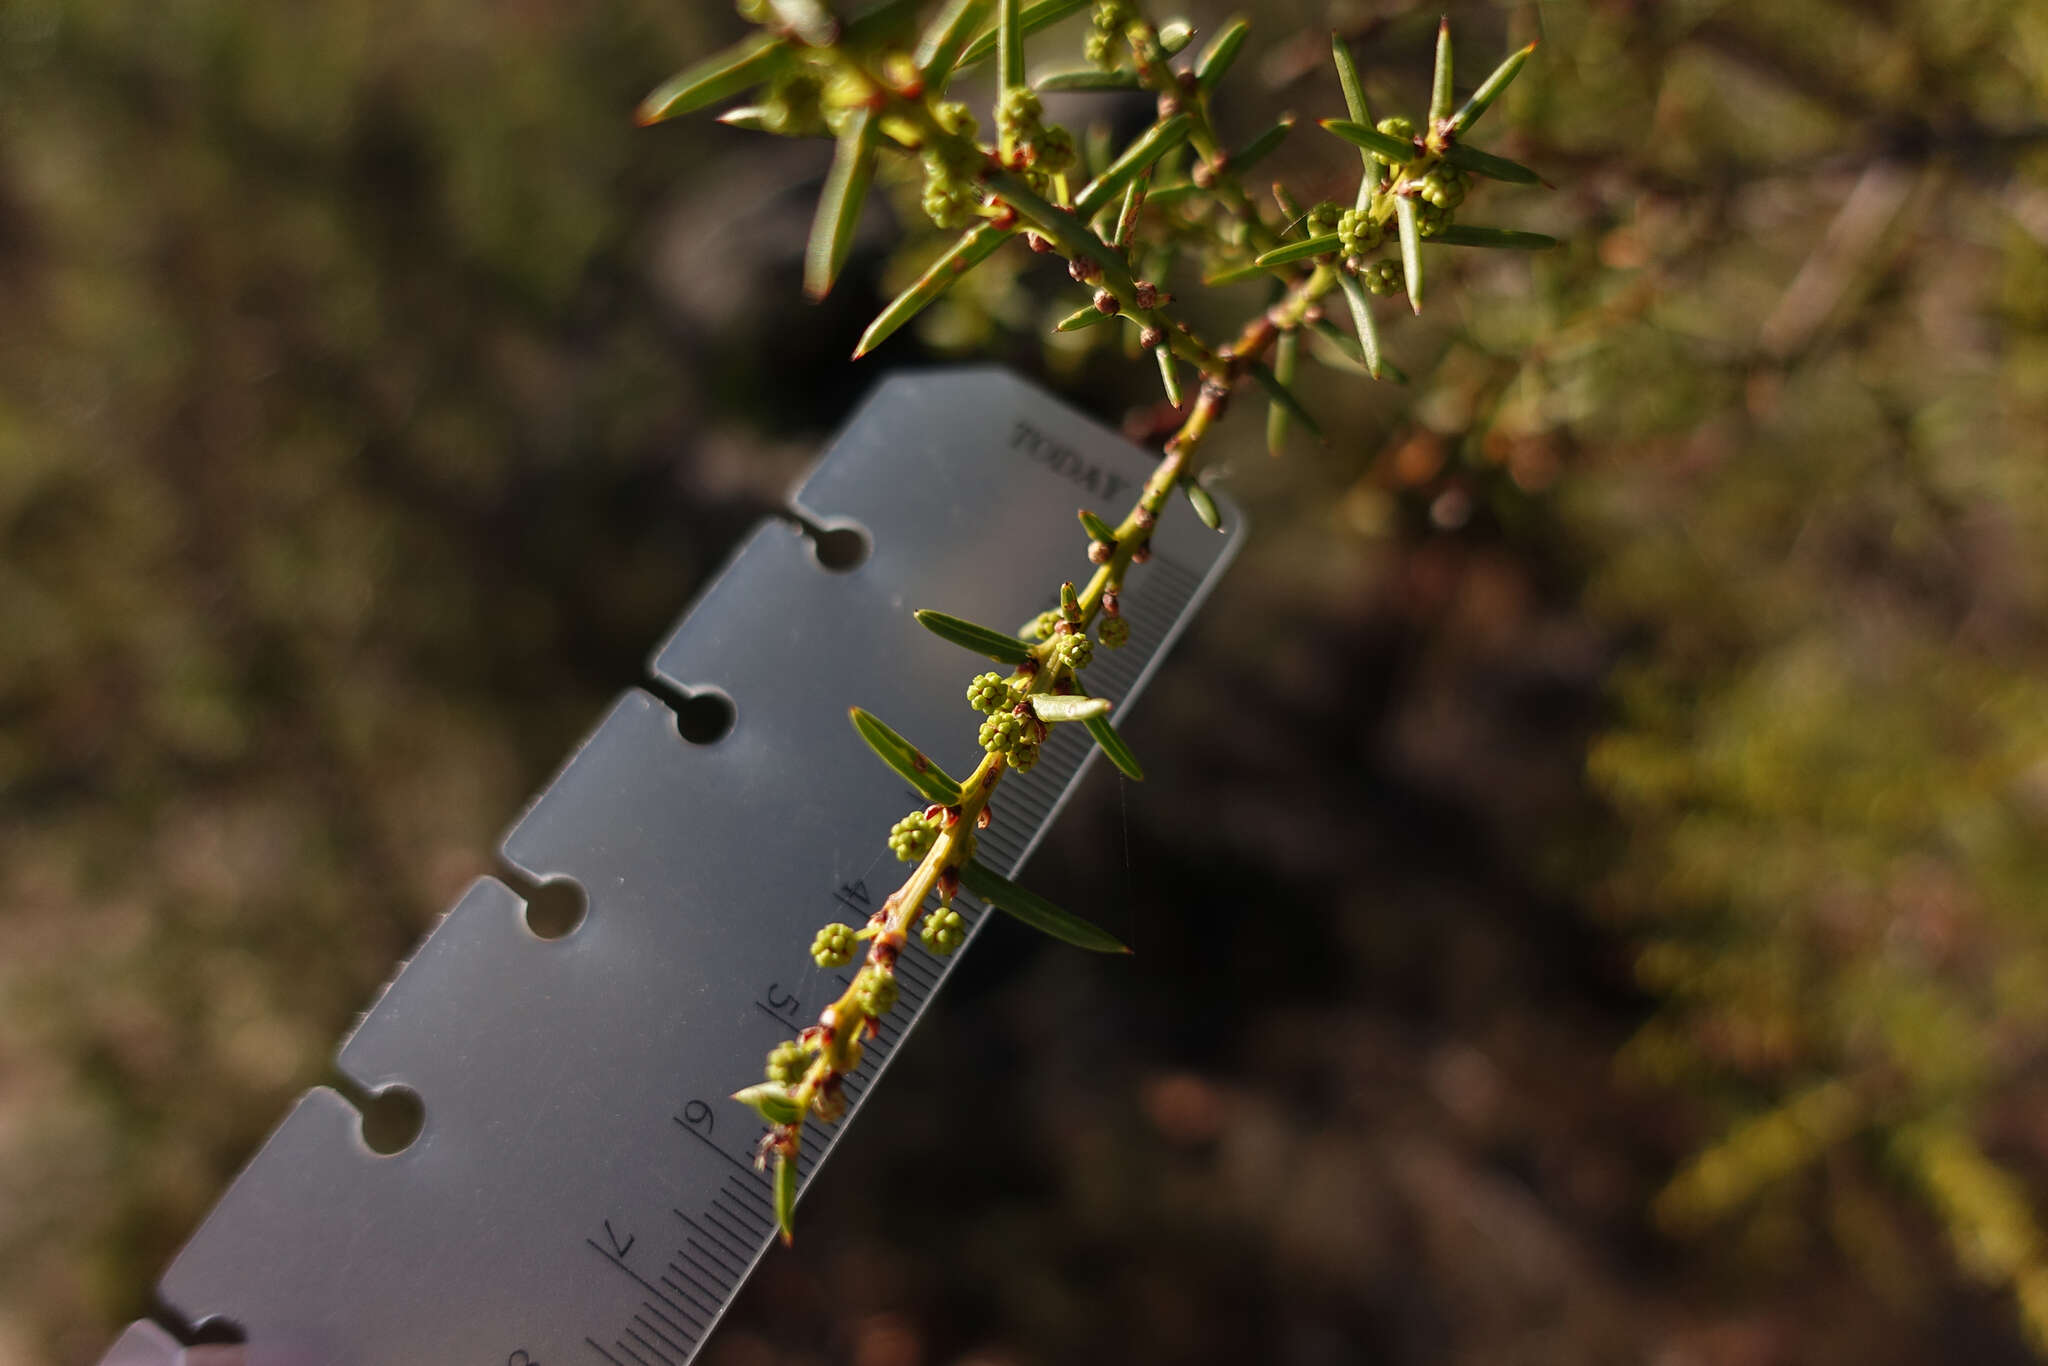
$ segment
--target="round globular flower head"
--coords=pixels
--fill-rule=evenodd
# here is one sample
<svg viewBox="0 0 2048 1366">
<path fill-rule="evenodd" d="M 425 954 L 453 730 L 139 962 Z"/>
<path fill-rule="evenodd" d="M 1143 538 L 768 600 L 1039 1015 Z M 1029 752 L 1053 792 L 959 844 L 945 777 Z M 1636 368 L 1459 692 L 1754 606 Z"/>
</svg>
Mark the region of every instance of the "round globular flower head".
<svg viewBox="0 0 2048 1366">
<path fill-rule="evenodd" d="M 785 1085 L 792 1084 L 800 1080 L 807 1069 L 807 1054 L 802 1046 L 793 1041 L 784 1041 L 769 1053 L 765 1072 L 768 1080 Z"/>
<path fill-rule="evenodd" d="M 1373 220 L 1369 212 L 1353 209 L 1342 212 L 1336 227 L 1343 253 L 1348 257 L 1363 257 L 1379 247 L 1384 239 L 1384 227 Z"/>
<path fill-rule="evenodd" d="M 1338 231 L 1343 212 L 1342 207 L 1333 201 L 1325 201 L 1318 204 L 1307 213 L 1306 223 L 1310 236 L 1324 236 Z"/>
<path fill-rule="evenodd" d="M 888 846 L 900 861 L 913 862 L 923 857 L 930 849 L 938 834 L 938 822 L 921 812 L 913 812 L 896 823 L 889 832 Z"/>
<path fill-rule="evenodd" d="M 1449 211 L 1426 202 L 1418 202 L 1415 206 L 1417 230 L 1418 236 L 1422 238 L 1431 238 L 1437 235 L 1450 223 L 1452 215 Z"/>
<path fill-rule="evenodd" d="M 1466 194 L 1466 181 L 1455 169 L 1440 165 L 1432 170 L 1418 182 L 1418 196 L 1424 201 L 1441 209 L 1452 210 L 1462 203 Z"/>
<path fill-rule="evenodd" d="M 1035 765 L 1039 756 L 1039 746 L 1034 743 L 1017 745 L 1008 751 L 1005 757 L 1009 767 L 1019 773 L 1027 772 Z"/>
<path fill-rule="evenodd" d="M 927 949 L 936 956 L 948 956 L 964 943 L 966 929 L 964 918 L 950 907 L 942 907 L 927 913 L 920 931 L 921 940 Z"/>
<path fill-rule="evenodd" d="M 1093 31 L 1088 34 L 1084 41 L 1084 56 L 1089 63 L 1102 69 L 1113 70 L 1117 64 L 1117 51 L 1114 38 L 1108 33 Z"/>
<path fill-rule="evenodd" d="M 1107 617 L 1100 622 L 1097 633 L 1102 645 L 1111 649 L 1120 648 L 1129 641 L 1130 629 L 1127 620 L 1121 617 Z"/>
<path fill-rule="evenodd" d="M 1022 736 L 1024 724 L 1023 719 L 1009 712 L 989 716 L 980 727 L 978 739 L 983 748 L 990 752 L 1004 752 L 1013 748 Z"/>
<path fill-rule="evenodd" d="M 1403 291 L 1405 279 L 1400 263 L 1392 260 L 1378 260 L 1367 263 L 1359 273 L 1360 278 L 1369 291 L 1377 295 L 1391 295 Z"/>
<path fill-rule="evenodd" d="M 865 1013 L 872 1017 L 882 1016 L 892 1009 L 898 998 L 899 988 L 893 973 L 878 971 L 871 967 L 860 979 L 860 1003 Z"/>
<path fill-rule="evenodd" d="M 838 968 L 852 961 L 857 945 L 857 933 L 853 927 L 835 922 L 823 927 L 814 939 L 811 951 L 814 960 L 821 968 Z"/>
<path fill-rule="evenodd" d="M 786 136 L 806 136 L 822 132 L 824 128 L 821 109 L 821 83 L 813 72 L 800 67 L 783 75 L 772 84 L 764 107 L 767 124 L 774 132 Z"/>
<path fill-rule="evenodd" d="M 1030 143 L 1036 140 L 1042 130 L 1043 105 L 1039 96 L 1028 87 L 1019 85 L 1005 88 L 998 100 L 995 117 L 1000 136 L 1012 142 Z"/>
<path fill-rule="evenodd" d="M 1416 127 L 1412 120 L 1402 116 L 1390 116 L 1380 120 L 1377 125 L 1377 129 L 1380 133 L 1412 143 L 1416 135 Z M 1374 152 L 1374 159 L 1386 164 L 1395 164 L 1390 157 Z"/>
<path fill-rule="evenodd" d="M 1050 174 L 1064 173 L 1072 168 L 1077 160 L 1077 150 L 1071 133 L 1063 127 L 1053 126 L 1044 129 L 1036 141 L 1036 168 Z"/>
<path fill-rule="evenodd" d="M 1023 634 L 1041 641 L 1049 639 L 1062 619 L 1060 612 L 1054 608 L 1041 613 L 1028 625 Z"/>
<path fill-rule="evenodd" d="M 1092 643 L 1087 636 L 1077 632 L 1056 636 L 1054 648 L 1054 659 L 1057 666 L 1078 672 L 1088 667 L 1092 660 Z"/>
<path fill-rule="evenodd" d="M 1011 685 L 1000 676 L 991 671 L 977 676 L 969 684 L 966 695 L 969 705 L 978 712 L 989 714 L 1007 710 L 1014 705 L 1015 699 Z"/>
</svg>

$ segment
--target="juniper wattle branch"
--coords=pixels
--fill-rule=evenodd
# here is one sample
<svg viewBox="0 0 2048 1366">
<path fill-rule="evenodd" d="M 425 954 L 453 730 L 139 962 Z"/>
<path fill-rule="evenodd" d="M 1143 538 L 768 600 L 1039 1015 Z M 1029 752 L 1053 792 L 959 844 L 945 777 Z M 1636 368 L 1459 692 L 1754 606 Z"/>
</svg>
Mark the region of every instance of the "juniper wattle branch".
<svg viewBox="0 0 2048 1366">
<path fill-rule="evenodd" d="M 641 105 L 648 124 L 759 88 L 759 102 L 727 111 L 724 122 L 788 136 L 829 136 L 837 142 L 806 252 L 806 290 L 821 297 L 842 270 L 880 155 L 892 145 L 920 159 L 923 211 L 936 226 L 963 234 L 870 324 L 853 354 L 870 352 L 1013 237 L 1063 259 L 1085 298 L 1059 329 L 1133 327 L 1139 348 L 1152 352 L 1177 423 L 1150 478 L 1118 523 L 1081 509 L 1090 577 L 1062 585 L 1059 605 L 1015 635 L 928 609 L 917 616 L 933 632 L 1011 670 L 978 674 L 966 688 L 984 758 L 957 781 L 879 717 L 854 707 L 850 719 L 872 749 L 931 803 L 890 828 L 888 847 L 915 870 L 864 926 L 826 925 L 811 947 L 820 966 L 839 968 L 866 954 L 848 989 L 810 1027 L 769 1054 L 766 1080 L 736 1094 L 769 1124 L 758 1157 L 774 1161 L 777 1219 L 789 1237 L 799 1148 L 809 1121 L 833 1122 L 845 1111 L 844 1079 L 898 995 L 894 968 L 915 929 L 928 953 L 949 954 L 964 940 L 964 920 L 950 904 L 963 886 L 985 902 L 1084 949 L 1127 952 L 1110 934 L 1008 881 L 974 860 L 976 832 L 988 826 L 1003 775 L 1031 768 L 1051 725 L 1081 724 L 1127 777 L 1143 778 L 1138 760 L 1083 682 L 1096 650 L 1129 641 L 1118 598 L 1130 567 L 1148 558 L 1153 531 L 1177 489 L 1207 526 L 1220 528 L 1217 506 L 1199 482 L 1196 455 L 1246 379 L 1268 397 L 1268 443 L 1277 455 L 1291 424 L 1321 432 L 1292 387 L 1302 329 L 1332 341 L 1338 362 L 1380 378 L 1399 378 L 1381 346 L 1369 296 L 1404 291 L 1418 313 L 1424 296 L 1421 244 L 1532 248 L 1555 245 L 1541 235 L 1453 223 L 1476 177 L 1537 185 L 1536 173 L 1460 140 L 1526 63 L 1534 44 L 1509 57 L 1455 110 L 1449 29 L 1440 27 L 1428 118 L 1372 120 L 1351 54 L 1340 39 L 1332 44 L 1347 115 L 1321 126 L 1360 149 L 1362 175 L 1351 207 L 1321 202 L 1304 212 L 1284 185 L 1271 186 L 1277 217 L 1243 179 L 1294 127 L 1290 116 L 1230 152 L 1212 119 L 1212 98 L 1244 45 L 1249 25 L 1229 23 L 1186 66 L 1173 63 L 1195 36 L 1185 23 L 1155 24 L 1134 0 L 1094 0 L 1083 68 L 1026 79 L 1024 38 L 1088 6 L 1088 0 L 947 0 L 927 25 L 914 27 L 920 4 L 889 0 L 844 21 L 819 0 L 739 0 L 759 34 L 668 81 Z M 1156 118 L 1124 147 L 1086 156 L 1069 130 L 1046 122 L 1041 90 L 1151 92 Z M 1208 342 L 1175 313 L 1163 282 L 1182 256 L 1195 256 L 1209 285 L 1263 278 L 1269 300 L 1227 343 Z M 974 112 L 945 94 L 956 72 L 993 56 L 997 72 L 993 141 L 981 141 Z M 1329 323 L 1322 304 L 1332 292 L 1343 294 L 1356 340 Z"/>
</svg>

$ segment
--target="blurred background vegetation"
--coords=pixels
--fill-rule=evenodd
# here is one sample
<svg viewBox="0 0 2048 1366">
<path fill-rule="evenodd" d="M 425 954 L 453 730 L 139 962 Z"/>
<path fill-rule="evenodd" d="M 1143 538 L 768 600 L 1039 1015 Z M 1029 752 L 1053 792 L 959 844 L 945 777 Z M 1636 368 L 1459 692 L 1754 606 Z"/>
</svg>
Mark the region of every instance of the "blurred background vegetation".
<svg viewBox="0 0 2048 1366">
<path fill-rule="evenodd" d="M 1604 0 L 1451 10 L 1467 65 L 1545 39 L 1482 141 L 1546 170 L 1556 192 L 1484 191 L 1467 216 L 1569 238 L 1541 260 L 1471 259 L 1422 320 L 1383 328 L 1412 388 L 1306 376 L 1334 439 L 1270 463 L 1248 410 L 1231 425 L 1231 475 L 1258 537 L 1132 727 L 1155 778 L 1127 792 L 1098 774 L 1038 859 L 1033 881 L 1129 932 L 1135 964 L 1099 965 L 1005 932 L 972 957 L 814 1193 L 796 1251 L 770 1258 L 711 1352 L 719 1362 L 1197 1361 L 1751 1364 L 2028 1360 L 2048 1347 L 2048 907 L 2048 10 L 1996 0 Z M 848 280 L 821 309 L 800 302 L 799 257 L 825 152 L 692 121 L 637 133 L 629 112 L 656 80 L 739 31 L 723 8 L 624 0 L 606 4 L 3 0 L 0 57 L 0 1362 L 89 1362 L 291 1096 L 327 1075 L 333 1041 L 741 533 L 770 508 L 882 367 L 992 351 L 1114 422 L 1152 402 L 1150 367 L 1090 364 L 1039 339 L 1073 288 L 1008 254 L 873 363 L 843 361 L 879 295 L 930 249 L 873 211 Z M 1247 135 L 1281 109 L 1336 111 L 1325 32 L 1354 38 L 1378 108 L 1421 103 L 1434 7 L 1265 3 L 1227 115 Z M 1275 165 L 1338 193 L 1356 158 L 1299 131 Z M 927 1100 L 945 1089 L 979 1118 L 968 1137 Z M 1074 32 L 1037 43 L 1046 65 L 1073 65 Z M 1259 304 L 1243 291 L 1201 305 L 1219 321 Z"/>
</svg>

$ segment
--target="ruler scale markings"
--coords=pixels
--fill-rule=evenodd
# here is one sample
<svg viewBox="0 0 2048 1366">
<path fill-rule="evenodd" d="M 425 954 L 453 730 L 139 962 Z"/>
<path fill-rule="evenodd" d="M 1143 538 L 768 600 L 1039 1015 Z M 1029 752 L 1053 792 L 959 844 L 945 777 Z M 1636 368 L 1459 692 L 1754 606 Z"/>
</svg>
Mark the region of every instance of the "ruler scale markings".
<svg viewBox="0 0 2048 1366">
<path fill-rule="evenodd" d="M 644 1325 L 667 1346 L 675 1350 L 687 1352 L 689 1346 L 669 1336 L 672 1332 L 689 1343 L 693 1344 L 699 1334 L 693 1334 L 655 1307 L 652 1301 L 642 1301 L 643 1312 L 635 1315 L 635 1319 Z M 670 1331 L 664 1333 L 656 1324 L 656 1319 Z"/>
<path fill-rule="evenodd" d="M 660 1338 L 659 1334 L 653 1332 L 652 1327 L 642 1316 L 636 1314 L 623 1331 L 630 1336 L 665 1366 L 677 1366 L 675 1359 L 656 1345 L 649 1337 Z M 646 1334 L 637 1331 L 632 1325 L 637 1323 L 649 1330 Z"/>
<path fill-rule="evenodd" d="M 719 1274 L 715 1269 L 716 1264 L 706 1265 L 709 1260 L 708 1254 L 705 1262 L 701 1262 L 687 1249 L 698 1247 L 694 1240 L 686 1238 L 687 1247 L 679 1246 L 677 1250 L 679 1256 L 688 1261 L 698 1274 L 705 1277 L 709 1286 L 714 1286 L 722 1293 L 732 1290 L 732 1283 L 727 1276 Z"/>
<path fill-rule="evenodd" d="M 657 1298 L 667 1299 L 658 1287 L 634 1271 L 621 1260 L 591 1240 L 585 1239 L 587 1243 L 621 1271 Z"/>
<path fill-rule="evenodd" d="M 693 1293 L 689 1286 L 675 1280 L 665 1274 L 656 1278 L 658 1282 L 686 1300 L 688 1304 L 700 1312 L 716 1316 L 718 1310 L 706 1304 Z M 692 1280 L 672 1259 L 666 1266 L 687 1282 Z M 702 1331 L 708 1326 L 708 1322 L 700 1320 L 692 1313 L 685 1316 Z"/>
<path fill-rule="evenodd" d="M 593 1339 L 587 1336 L 582 1341 L 589 1347 L 613 1366 L 624 1366 L 620 1362 Z"/>
</svg>

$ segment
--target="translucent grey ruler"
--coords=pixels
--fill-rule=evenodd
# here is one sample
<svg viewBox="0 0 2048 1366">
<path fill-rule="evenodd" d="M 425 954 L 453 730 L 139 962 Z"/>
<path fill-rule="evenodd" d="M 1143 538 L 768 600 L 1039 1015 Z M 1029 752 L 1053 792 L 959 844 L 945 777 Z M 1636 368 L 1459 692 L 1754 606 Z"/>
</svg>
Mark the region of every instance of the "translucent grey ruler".
<svg viewBox="0 0 2048 1366">
<path fill-rule="evenodd" d="M 807 539 L 782 521 L 760 526 L 652 658 L 652 690 L 626 692 L 504 838 L 502 856 L 531 884 L 571 880 L 588 902 L 577 928 L 550 941 L 528 929 L 522 897 L 494 877 L 473 884 L 402 969 L 338 1053 L 340 1070 L 370 1092 L 404 1086 L 423 1102 L 424 1126 L 404 1151 L 380 1157 L 363 1143 L 357 1110 L 330 1088 L 304 1095 L 162 1278 L 161 1300 L 188 1324 L 232 1323 L 247 1339 L 240 1349 L 182 1348 L 153 1324 L 136 1324 L 105 1359 L 120 1366 L 231 1360 L 255 1366 L 681 1366 L 693 1357 L 772 1239 L 768 1183 L 750 1164 L 761 1125 L 728 1094 L 757 1079 L 766 1050 L 812 1020 L 848 979 L 810 964 L 806 946 L 826 920 L 861 923 L 904 872 L 882 843 L 891 822 L 922 802 L 867 752 L 846 718 L 849 704 L 867 706 L 960 775 L 979 757 L 963 684 L 985 664 L 918 627 L 910 611 L 929 606 L 1009 629 L 1051 604 L 1050 590 L 1086 568 L 1075 509 L 1121 514 L 1153 460 L 1039 390 L 995 369 L 968 369 L 890 379 L 869 398 L 796 494 L 797 512 L 814 526 L 863 529 L 871 552 L 843 573 L 821 567 Z M 1090 684 L 1126 708 L 1235 550 L 1237 517 L 1220 537 L 1179 508 L 1160 522 L 1152 560 L 1132 570 L 1122 597 L 1132 643 L 1097 655 Z M 1025 861 L 1093 755 L 1084 731 L 1058 726 L 1033 771 L 1005 779 L 979 857 L 1006 874 Z M 801 1172 L 807 1183 L 950 967 L 912 947 L 898 964 L 903 996 L 849 1086 L 853 1109 L 837 1126 L 814 1126 Z M 709 744 L 686 741 L 668 701 L 711 692 L 732 703 L 731 729 Z M 963 897 L 973 934 L 984 916 Z"/>
</svg>

